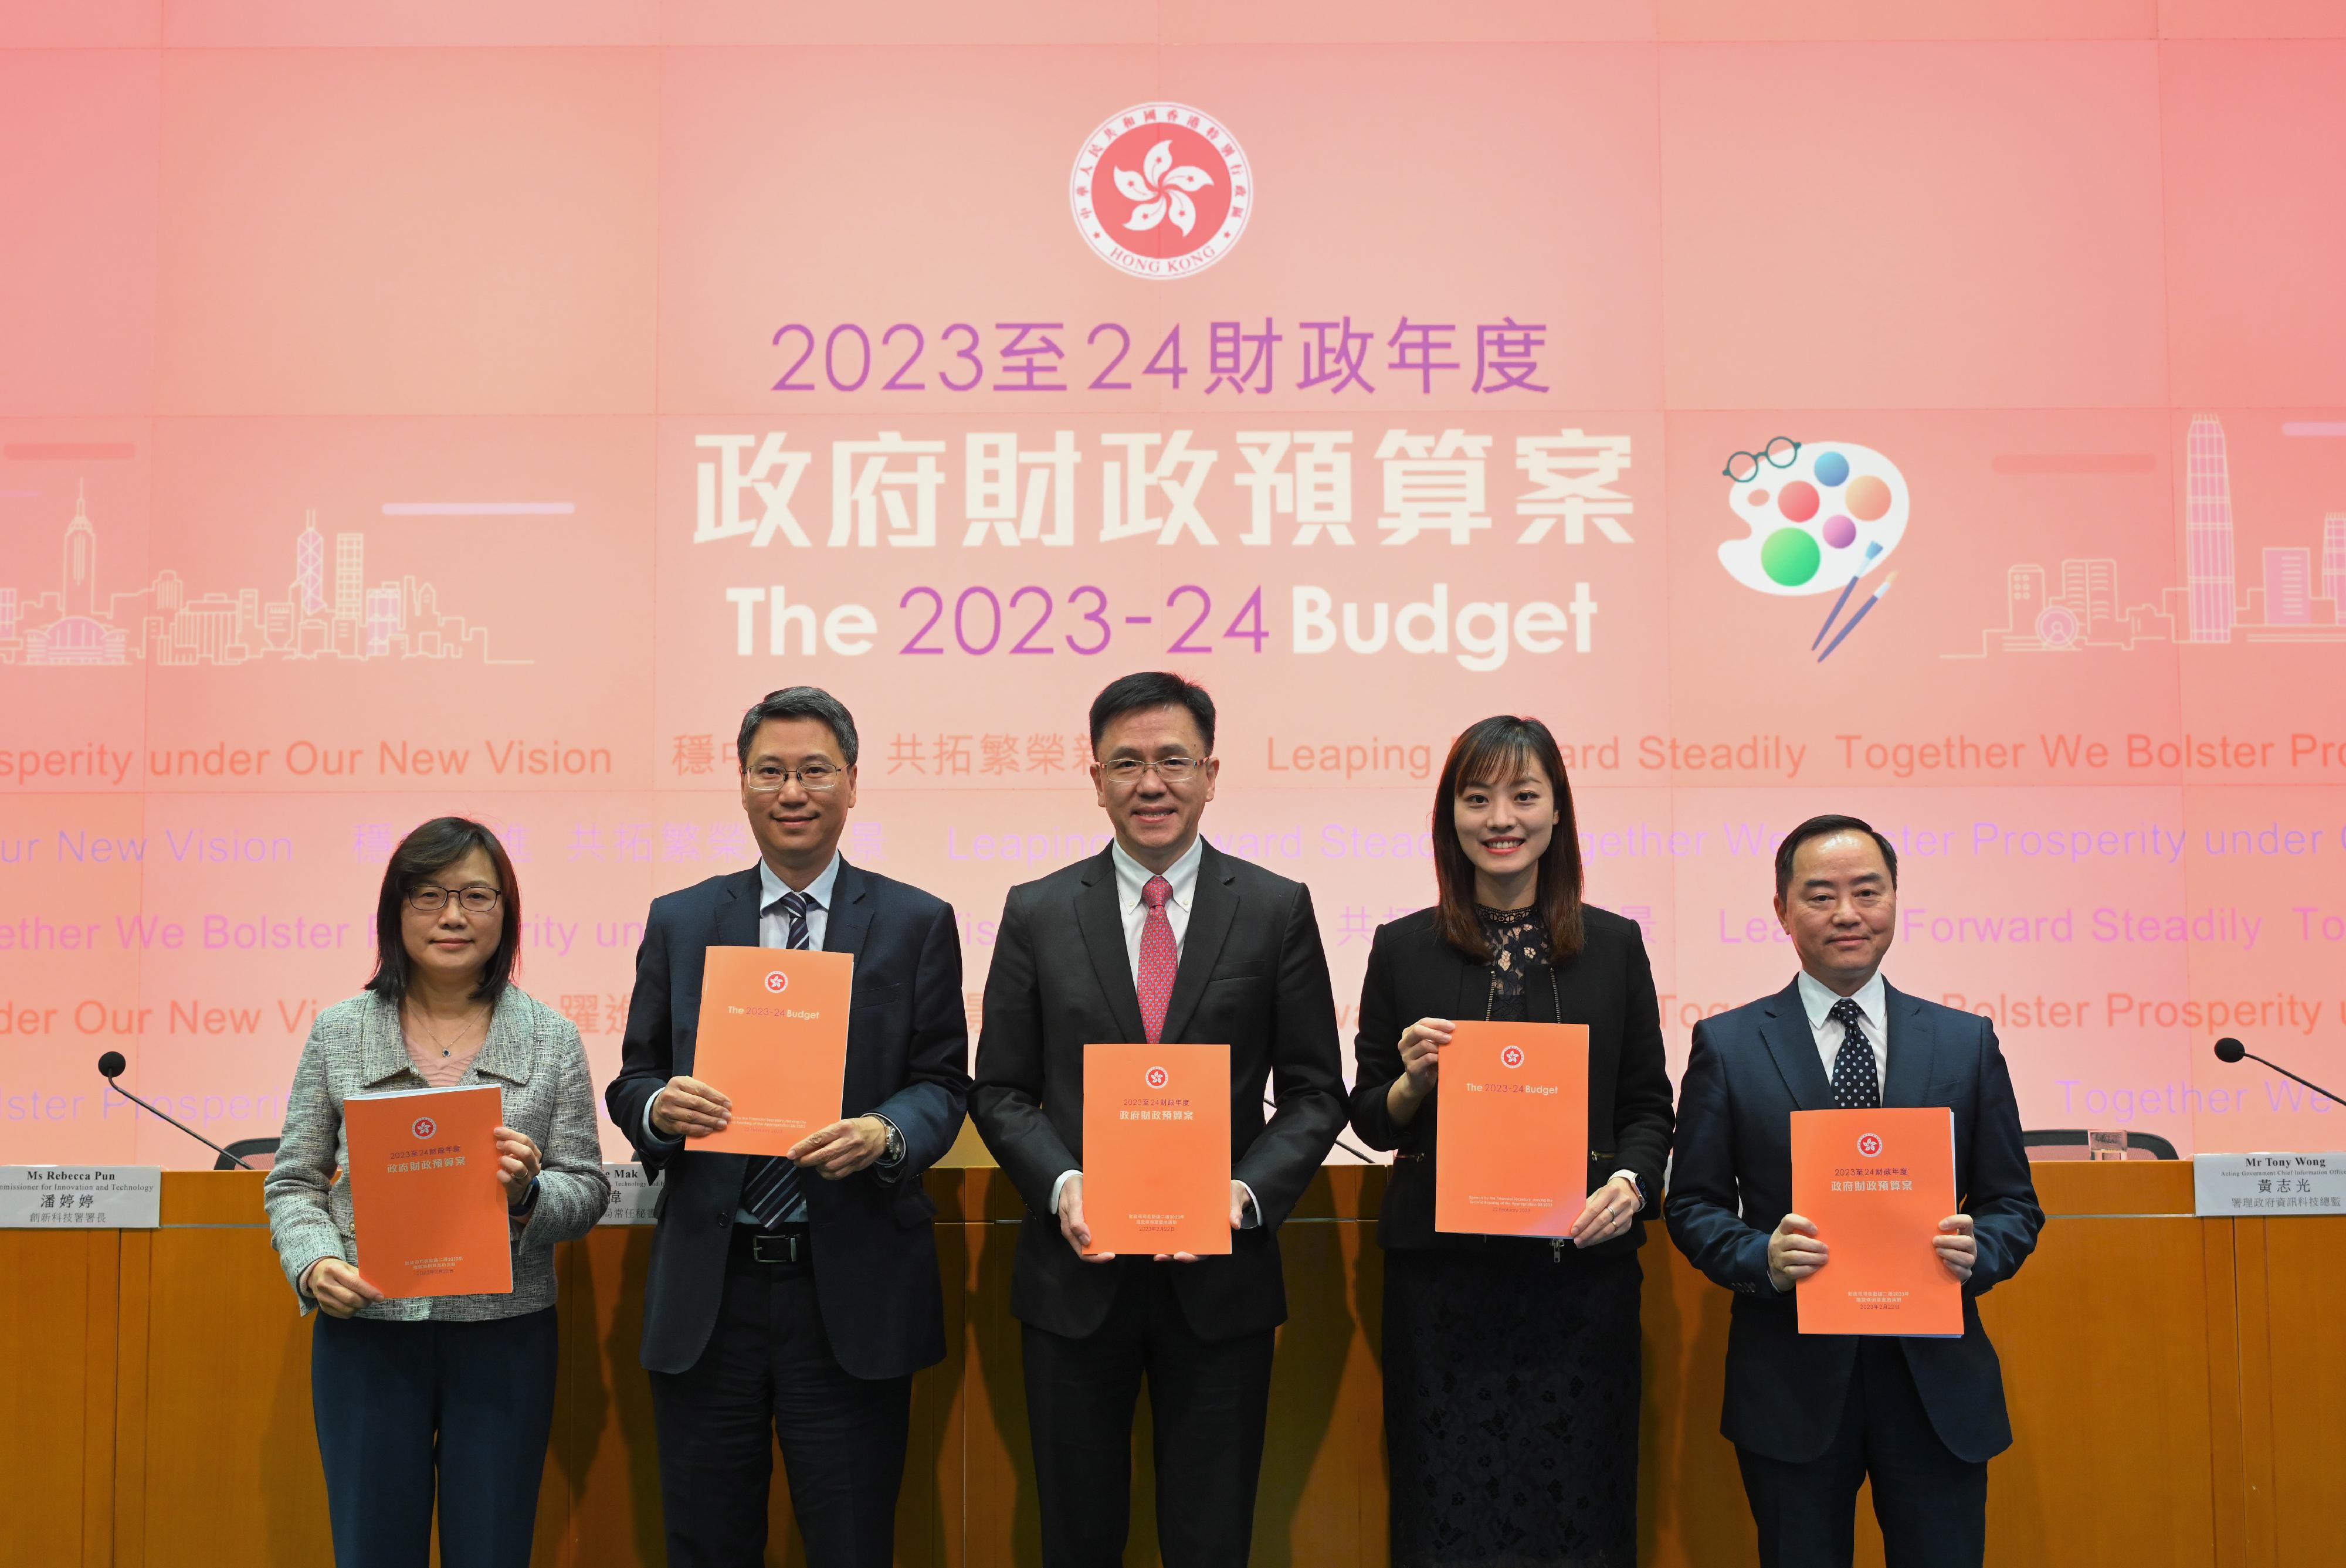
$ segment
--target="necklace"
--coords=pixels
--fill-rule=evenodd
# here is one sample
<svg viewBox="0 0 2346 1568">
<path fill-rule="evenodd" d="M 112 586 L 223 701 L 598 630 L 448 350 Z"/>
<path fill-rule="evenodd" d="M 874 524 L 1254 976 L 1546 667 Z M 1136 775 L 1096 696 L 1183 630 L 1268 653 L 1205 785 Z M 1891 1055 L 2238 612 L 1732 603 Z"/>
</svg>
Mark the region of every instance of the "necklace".
<svg viewBox="0 0 2346 1568">
<path fill-rule="evenodd" d="M 432 1044 L 439 1047 L 442 1058 L 453 1056 L 454 1045 L 462 1044 L 465 1039 L 484 1020 L 477 1018 L 467 1021 L 455 1037 L 453 1044 L 445 1041 L 429 1026 L 426 1014 L 419 1008 L 411 1007 L 409 1011 L 411 1018 Z"/>
</svg>

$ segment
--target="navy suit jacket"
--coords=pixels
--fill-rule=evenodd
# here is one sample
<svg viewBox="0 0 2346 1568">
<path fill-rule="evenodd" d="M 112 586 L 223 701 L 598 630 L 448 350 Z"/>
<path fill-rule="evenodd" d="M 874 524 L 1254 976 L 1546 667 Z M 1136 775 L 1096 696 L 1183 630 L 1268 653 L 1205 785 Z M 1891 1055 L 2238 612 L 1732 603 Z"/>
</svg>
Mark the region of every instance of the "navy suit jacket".
<svg viewBox="0 0 2346 1568">
<path fill-rule="evenodd" d="M 842 1116 L 880 1114 L 899 1127 L 906 1145 L 903 1163 L 887 1179 L 870 1167 L 841 1181 L 804 1180 L 816 1288 L 823 1324 L 842 1368 L 860 1379 L 898 1378 L 942 1359 L 945 1352 L 939 1268 L 931 1226 L 935 1208 L 920 1178 L 954 1143 L 964 1112 L 969 1081 L 959 932 L 951 906 L 921 890 L 842 862 L 822 948 L 855 955 Z M 655 899 L 647 920 L 623 1044 L 623 1068 L 605 1095 L 611 1119 L 636 1145 L 648 1174 L 666 1174 L 647 1283 L 641 1361 L 649 1369 L 681 1373 L 698 1362 L 718 1315 L 732 1227 L 750 1156 L 648 1143 L 644 1136 L 645 1106 L 669 1077 L 692 1074 L 706 948 L 758 945 L 761 881 L 755 866 Z"/>
<path fill-rule="evenodd" d="M 1251 1188 L 1261 1223 L 1233 1234 L 1231 1255 L 1166 1265 L 1187 1320 L 1199 1337 L 1213 1341 L 1274 1328 L 1287 1316 L 1277 1231 L 1316 1173 L 1344 1121 L 1343 1083 L 1330 977 L 1308 888 L 1206 845 L 1161 1038 L 1169 1042 L 1227 1043 L 1230 1052 L 1231 1174 Z M 1012 1311 L 1022 1321 L 1066 1337 L 1088 1337 L 1105 1321 L 1126 1269 L 1081 1261 L 1064 1240 L 1050 1195 L 1058 1176 L 1082 1166 L 1084 1049 L 1086 1044 L 1145 1039 L 1111 857 L 1107 850 L 1010 891 L 987 979 L 971 1115 L 999 1165 L 1026 1202 L 1013 1277 Z M 1277 1108 L 1265 1119 L 1266 1079 Z"/>
<path fill-rule="evenodd" d="M 1675 1164 L 1665 1215 L 1673 1241 L 1709 1278 L 1734 1290 L 1721 1431 L 1731 1441 L 1769 1458 L 1797 1463 L 1821 1457 L 1839 1428 L 1860 1339 L 1799 1334 L 1794 1293 L 1778 1293 L 1766 1274 L 1767 1239 L 1791 1206 L 1790 1112 L 1832 1108 L 1832 1094 L 1797 986 L 1698 1023 L 1680 1089 Z M 1982 1462 L 2012 1444 L 1998 1358 L 1981 1325 L 1974 1298 L 2013 1275 L 2034 1247 L 2045 1217 L 2035 1196 L 2009 1073 L 1988 1020 L 1885 988 L 1889 1023 L 1884 1106 L 1952 1108 L 1958 1207 L 1974 1218 L 1978 1266 L 1964 1289 L 1964 1334 L 1958 1339 L 1902 1338 L 1899 1341 L 1936 1435 L 1958 1459 Z"/>
</svg>

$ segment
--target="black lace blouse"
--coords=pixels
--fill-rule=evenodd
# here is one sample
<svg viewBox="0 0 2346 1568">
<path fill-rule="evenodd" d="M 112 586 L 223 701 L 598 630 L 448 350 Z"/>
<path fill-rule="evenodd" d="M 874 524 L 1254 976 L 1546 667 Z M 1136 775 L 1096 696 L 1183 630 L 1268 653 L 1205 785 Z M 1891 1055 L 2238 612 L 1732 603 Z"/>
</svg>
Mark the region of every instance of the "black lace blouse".
<svg viewBox="0 0 2346 1568">
<path fill-rule="evenodd" d="M 1492 955 L 1484 966 L 1491 980 L 1487 1018 L 1505 1022 L 1554 1022 L 1557 1015 L 1550 938 L 1536 907 L 1506 911 L 1478 905 L 1476 911 L 1482 932 Z M 1535 989 L 1527 1010 L 1527 986 Z"/>
</svg>

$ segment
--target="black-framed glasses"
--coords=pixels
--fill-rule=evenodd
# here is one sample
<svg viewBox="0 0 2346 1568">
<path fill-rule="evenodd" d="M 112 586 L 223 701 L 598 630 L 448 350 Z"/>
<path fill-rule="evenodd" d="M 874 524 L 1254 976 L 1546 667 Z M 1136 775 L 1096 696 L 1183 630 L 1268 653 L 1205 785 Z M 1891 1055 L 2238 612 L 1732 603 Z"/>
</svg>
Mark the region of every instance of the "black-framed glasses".
<svg viewBox="0 0 2346 1568">
<path fill-rule="evenodd" d="M 744 788 L 754 793 L 772 793 L 783 789 L 794 775 L 801 789 L 810 793 L 823 793 L 836 789 L 844 770 L 820 761 L 809 763 L 794 770 L 778 765 L 767 764 L 750 769 L 744 774 Z"/>
<path fill-rule="evenodd" d="M 432 914 L 444 911 L 452 897 L 467 914 L 487 914 L 496 910 L 503 897 L 502 890 L 479 884 L 454 889 L 426 882 L 411 889 L 406 895 L 407 905 L 419 912 Z"/>
<path fill-rule="evenodd" d="M 1731 455 L 1722 472 L 1725 476 L 1737 483 L 1748 483 L 1758 477 L 1762 461 L 1778 470 L 1790 467 L 1797 458 L 1801 443 L 1789 437 L 1779 436 L 1770 440 L 1760 453 L 1739 452 Z"/>
<path fill-rule="evenodd" d="M 1203 759 L 1186 756 L 1174 756 L 1154 759 L 1120 757 L 1099 764 L 1105 778 L 1121 786 L 1136 786 L 1146 772 L 1154 770 L 1167 785 L 1178 786 L 1196 778 L 1203 768 Z"/>
</svg>

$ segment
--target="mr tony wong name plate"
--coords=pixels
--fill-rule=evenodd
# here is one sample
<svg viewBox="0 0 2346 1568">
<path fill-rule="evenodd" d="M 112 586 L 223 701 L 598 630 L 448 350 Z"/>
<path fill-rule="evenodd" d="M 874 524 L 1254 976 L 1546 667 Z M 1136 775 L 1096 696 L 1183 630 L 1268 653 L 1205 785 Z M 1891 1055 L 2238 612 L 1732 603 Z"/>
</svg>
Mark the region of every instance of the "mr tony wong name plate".
<svg viewBox="0 0 2346 1568">
<path fill-rule="evenodd" d="M 2242 1154 L 2196 1154 L 2193 1160 L 2196 1214 L 2211 1217 L 2270 1217 L 2346 1214 L 2346 1153 L 2258 1152 Z"/>
</svg>

